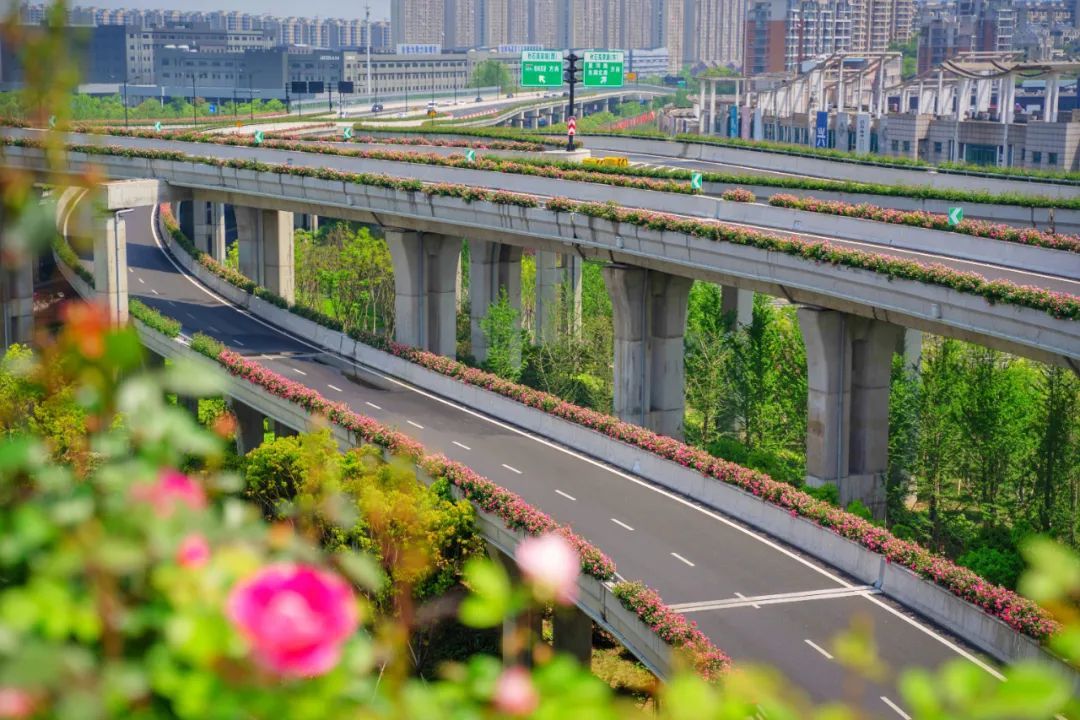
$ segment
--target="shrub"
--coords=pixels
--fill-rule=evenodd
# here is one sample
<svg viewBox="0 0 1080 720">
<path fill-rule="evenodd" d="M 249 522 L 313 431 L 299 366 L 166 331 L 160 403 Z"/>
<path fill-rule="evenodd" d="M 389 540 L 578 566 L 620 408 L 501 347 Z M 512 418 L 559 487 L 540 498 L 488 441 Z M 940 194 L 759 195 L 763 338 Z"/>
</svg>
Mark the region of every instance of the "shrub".
<svg viewBox="0 0 1080 720">
<path fill-rule="evenodd" d="M 756 197 L 753 192 L 744 188 L 739 187 L 727 189 L 721 193 L 721 198 L 728 201 L 739 202 L 752 203 L 756 201 Z"/>
<path fill-rule="evenodd" d="M 1026 567 L 1022 558 L 1015 550 L 1006 550 L 990 547 L 983 547 L 967 552 L 958 559 L 958 564 L 970 569 L 988 581 L 1011 589 L 1015 588 L 1020 575 Z"/>
</svg>

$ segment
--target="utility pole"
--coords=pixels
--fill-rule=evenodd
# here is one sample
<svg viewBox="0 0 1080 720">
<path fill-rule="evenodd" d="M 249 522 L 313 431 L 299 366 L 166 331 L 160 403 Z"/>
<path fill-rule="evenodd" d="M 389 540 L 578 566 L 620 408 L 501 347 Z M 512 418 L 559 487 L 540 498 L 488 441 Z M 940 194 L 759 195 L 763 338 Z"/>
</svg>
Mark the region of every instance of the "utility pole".
<svg viewBox="0 0 1080 720">
<path fill-rule="evenodd" d="M 571 51 L 566 59 L 567 63 L 564 78 L 569 85 L 569 102 L 566 115 L 568 127 L 574 118 L 575 106 L 575 86 L 578 81 L 577 72 L 578 70 L 577 63 L 581 58 Z M 568 134 L 567 152 L 573 152 L 575 149 L 574 134 Z"/>
</svg>

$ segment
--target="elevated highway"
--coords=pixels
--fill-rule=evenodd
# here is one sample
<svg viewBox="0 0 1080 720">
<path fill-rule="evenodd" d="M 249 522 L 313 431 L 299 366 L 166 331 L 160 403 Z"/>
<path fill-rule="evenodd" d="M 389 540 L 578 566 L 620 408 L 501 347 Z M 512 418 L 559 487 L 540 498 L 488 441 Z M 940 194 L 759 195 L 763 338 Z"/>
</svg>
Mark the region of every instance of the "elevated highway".
<svg viewBox="0 0 1080 720">
<path fill-rule="evenodd" d="M 739 662 L 761 661 L 778 668 L 815 702 L 842 699 L 862 707 L 870 717 L 898 718 L 907 710 L 891 674 L 882 680 L 853 683 L 831 651 L 830 639 L 850 628 L 854 617 L 870 622 L 883 659 L 891 668 L 922 667 L 932 671 L 945 662 L 959 657 L 996 676 L 995 666 L 971 648 L 889 600 L 875 587 L 712 509 L 686 499 L 618 467 L 397 378 L 376 364 L 365 365 L 272 323 L 226 299 L 187 272 L 179 258 L 168 254 L 147 207 L 130 213 L 126 222 L 130 294 L 183 323 L 182 341 L 198 331 L 212 336 L 242 355 L 418 439 L 431 450 L 463 462 L 579 532 L 613 558 L 624 577 L 642 579 L 689 615 L 709 637 Z M 231 390 L 250 407 L 291 427 L 304 426 L 305 414 L 245 387 Z M 649 650 L 636 641 L 624 616 L 593 618 L 616 630 L 632 650 L 648 663 Z M 173 358 L 189 354 L 183 345 L 146 334 L 153 350 Z M 602 608 L 603 589 L 590 586 L 584 604 Z M 485 519 L 480 528 L 490 535 L 497 530 Z"/>
</svg>

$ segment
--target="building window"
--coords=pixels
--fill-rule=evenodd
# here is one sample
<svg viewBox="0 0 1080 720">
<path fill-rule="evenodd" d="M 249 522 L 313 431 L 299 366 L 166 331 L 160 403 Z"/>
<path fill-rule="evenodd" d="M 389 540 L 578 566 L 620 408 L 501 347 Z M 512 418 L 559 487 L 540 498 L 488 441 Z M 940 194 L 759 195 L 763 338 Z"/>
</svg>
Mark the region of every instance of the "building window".
<svg viewBox="0 0 1080 720">
<path fill-rule="evenodd" d="M 1036 165 L 1041 164 L 1042 156 L 1041 151 L 1032 151 L 1032 163 Z"/>
<path fill-rule="evenodd" d="M 904 140 L 902 144 L 904 153 L 910 153 L 911 149 L 911 145 L 910 141 L 906 140 Z"/>
<path fill-rule="evenodd" d="M 891 143 L 891 150 L 894 152 L 898 152 L 899 148 L 899 141 L 897 140 L 892 140 Z"/>
<path fill-rule="evenodd" d="M 1047 164 L 1050 166 L 1056 166 L 1057 162 L 1058 154 L 1055 152 L 1050 152 L 1047 156 Z"/>
<path fill-rule="evenodd" d="M 933 146 L 935 155 L 941 155 L 942 151 L 942 142 L 934 142 Z"/>
</svg>

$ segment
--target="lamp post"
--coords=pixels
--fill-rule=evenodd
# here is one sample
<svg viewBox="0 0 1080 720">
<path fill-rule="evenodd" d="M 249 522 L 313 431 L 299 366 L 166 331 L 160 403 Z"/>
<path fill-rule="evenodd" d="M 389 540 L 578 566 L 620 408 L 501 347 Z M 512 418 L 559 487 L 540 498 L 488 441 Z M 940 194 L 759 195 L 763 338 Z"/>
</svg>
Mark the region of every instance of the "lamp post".
<svg viewBox="0 0 1080 720">
<path fill-rule="evenodd" d="M 193 123 L 197 128 L 197 104 L 196 83 L 196 79 L 195 74 L 193 71 L 191 75 L 193 92 L 192 96 L 193 118 Z"/>
<path fill-rule="evenodd" d="M 128 94 L 127 91 L 127 82 L 126 77 L 123 83 L 123 100 L 124 106 L 125 128 L 126 130 L 129 126 Z"/>
<path fill-rule="evenodd" d="M 249 104 L 250 118 L 253 123 L 254 120 L 254 93 L 252 83 L 252 74 L 250 73 L 248 74 L 249 80 Z"/>
<path fill-rule="evenodd" d="M 366 68 L 367 94 L 370 102 L 372 100 L 372 87 L 371 64 L 371 49 L 372 41 L 370 19 L 370 6 L 366 4 L 365 9 L 366 43 Z"/>
</svg>

